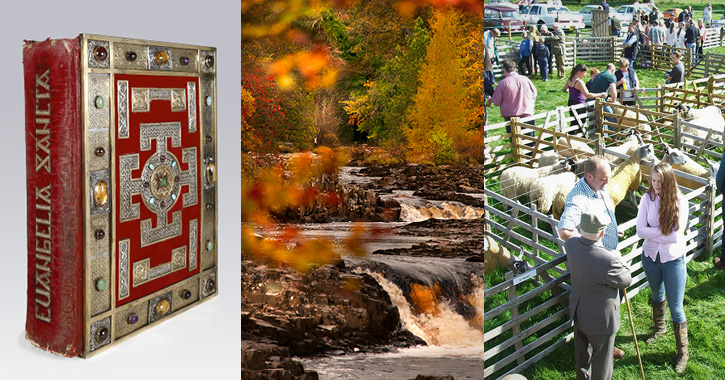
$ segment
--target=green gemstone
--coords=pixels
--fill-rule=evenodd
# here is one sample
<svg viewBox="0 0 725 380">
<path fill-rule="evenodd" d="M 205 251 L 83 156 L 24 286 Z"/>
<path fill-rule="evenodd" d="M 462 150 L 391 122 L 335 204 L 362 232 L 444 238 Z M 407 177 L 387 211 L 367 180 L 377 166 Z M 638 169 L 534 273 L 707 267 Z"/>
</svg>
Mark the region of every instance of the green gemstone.
<svg viewBox="0 0 725 380">
<path fill-rule="evenodd" d="M 96 108 L 100 109 L 104 107 L 105 102 L 102 96 L 97 96 L 95 99 L 95 104 Z"/>
<path fill-rule="evenodd" d="M 207 96 L 205 99 L 206 103 L 207 106 L 211 106 L 213 100 L 211 96 Z"/>
<path fill-rule="evenodd" d="M 169 184 L 168 183 L 167 177 L 164 176 L 159 179 L 159 186 L 161 187 L 165 187 Z"/>
<path fill-rule="evenodd" d="M 208 240 L 206 244 L 206 247 L 207 251 L 212 251 L 213 247 L 214 247 L 214 243 L 210 240 Z"/>
<path fill-rule="evenodd" d="M 97 278 L 95 285 L 97 290 L 99 291 L 103 291 L 106 289 L 107 285 L 106 281 L 102 278 L 98 279 Z"/>
</svg>

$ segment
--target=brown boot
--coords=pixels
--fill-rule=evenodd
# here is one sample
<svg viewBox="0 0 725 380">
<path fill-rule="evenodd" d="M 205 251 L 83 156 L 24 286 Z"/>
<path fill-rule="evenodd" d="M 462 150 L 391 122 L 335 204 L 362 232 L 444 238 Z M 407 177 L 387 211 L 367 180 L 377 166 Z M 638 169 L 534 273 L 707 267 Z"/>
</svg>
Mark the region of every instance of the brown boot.
<svg viewBox="0 0 725 380">
<path fill-rule="evenodd" d="M 687 321 L 680 323 L 673 323 L 675 334 L 677 349 L 677 355 L 675 359 L 675 371 L 680 375 L 684 374 L 687 364 L 689 358 L 688 345 Z"/>
<path fill-rule="evenodd" d="M 647 338 L 645 343 L 649 344 L 653 343 L 656 339 L 665 334 L 666 330 L 665 314 L 666 312 L 666 300 L 662 300 L 664 301 L 658 302 L 651 301 L 652 311 L 652 317 L 653 323 L 652 332 Z"/>
</svg>

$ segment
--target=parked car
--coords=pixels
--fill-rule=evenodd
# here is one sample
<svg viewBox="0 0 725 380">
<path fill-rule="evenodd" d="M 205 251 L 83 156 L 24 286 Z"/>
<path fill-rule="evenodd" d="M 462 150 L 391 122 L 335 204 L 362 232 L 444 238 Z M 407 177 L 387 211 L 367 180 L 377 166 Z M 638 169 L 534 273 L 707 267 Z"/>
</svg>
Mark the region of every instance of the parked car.
<svg viewBox="0 0 725 380">
<path fill-rule="evenodd" d="M 631 23 L 635 14 L 636 14 L 638 10 L 642 10 L 647 16 L 651 12 L 651 8 L 641 5 L 624 5 L 617 8 L 616 12 L 618 17 L 622 23 L 622 26 L 625 27 Z"/>
<path fill-rule="evenodd" d="M 519 6 L 507 0 L 489 0 L 491 1 L 486 1 L 487 5 L 485 6 L 487 7 L 491 5 L 502 6 L 506 6 L 516 10 L 520 9 L 519 8 Z"/>
<path fill-rule="evenodd" d="M 602 6 L 595 4 L 592 4 L 584 6 L 578 13 L 578 14 L 582 16 L 584 23 L 586 27 L 592 27 L 592 23 L 593 11 L 598 9 Z M 612 17 L 616 17 L 616 12 L 610 8 L 609 13 L 610 18 Z"/>
<path fill-rule="evenodd" d="M 562 29 L 580 29 L 585 27 L 582 16 L 578 14 L 573 14 L 567 7 L 563 6 L 543 4 L 534 4 L 523 8 L 520 12 L 521 18 L 529 24 L 541 25 L 546 24 L 548 28 L 552 28 L 556 24 Z"/>
<path fill-rule="evenodd" d="M 491 5 L 484 8 L 484 29 L 486 30 L 494 28 L 498 28 L 504 33 L 508 33 L 510 28 L 512 33 L 521 33 L 526 29 L 526 25 L 519 15 L 518 9 L 514 9 L 501 5 Z"/>
<path fill-rule="evenodd" d="M 670 15 L 670 14 L 674 13 L 675 20 L 677 20 L 679 14 L 684 10 L 680 8 L 670 8 L 663 12 L 663 17 L 665 20 L 669 19 Z"/>
</svg>

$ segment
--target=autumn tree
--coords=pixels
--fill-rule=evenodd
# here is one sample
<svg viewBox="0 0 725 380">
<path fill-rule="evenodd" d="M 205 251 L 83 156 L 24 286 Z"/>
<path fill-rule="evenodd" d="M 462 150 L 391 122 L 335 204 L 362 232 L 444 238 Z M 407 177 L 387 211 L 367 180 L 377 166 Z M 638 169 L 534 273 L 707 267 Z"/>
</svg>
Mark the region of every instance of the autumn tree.
<svg viewBox="0 0 725 380">
<path fill-rule="evenodd" d="M 432 37 L 428 46 L 425 60 L 419 78 L 421 84 L 413 98 L 413 104 L 410 108 L 407 118 L 408 126 L 405 132 L 411 157 L 415 162 L 449 163 L 456 161 L 455 143 L 464 138 L 468 127 L 468 120 L 471 114 L 471 110 L 468 105 L 468 95 L 464 62 L 466 41 L 461 29 L 460 16 L 455 10 L 445 12 L 437 12 L 432 23 Z"/>
</svg>

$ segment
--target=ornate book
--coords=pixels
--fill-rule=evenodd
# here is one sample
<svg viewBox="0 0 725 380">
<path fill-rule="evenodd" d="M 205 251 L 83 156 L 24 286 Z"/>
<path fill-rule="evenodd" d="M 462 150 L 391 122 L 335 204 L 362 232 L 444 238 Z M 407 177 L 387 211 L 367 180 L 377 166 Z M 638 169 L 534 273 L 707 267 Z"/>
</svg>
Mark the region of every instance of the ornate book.
<svg viewBox="0 0 725 380">
<path fill-rule="evenodd" d="M 216 48 L 84 34 L 76 38 L 25 43 L 23 55 L 26 110 L 26 140 L 28 235 L 28 275 L 26 337 L 34 345 L 59 355 L 88 357 L 217 294 L 216 177 Z"/>
</svg>

